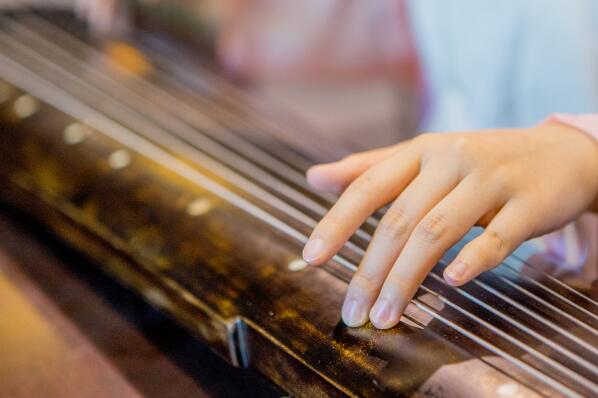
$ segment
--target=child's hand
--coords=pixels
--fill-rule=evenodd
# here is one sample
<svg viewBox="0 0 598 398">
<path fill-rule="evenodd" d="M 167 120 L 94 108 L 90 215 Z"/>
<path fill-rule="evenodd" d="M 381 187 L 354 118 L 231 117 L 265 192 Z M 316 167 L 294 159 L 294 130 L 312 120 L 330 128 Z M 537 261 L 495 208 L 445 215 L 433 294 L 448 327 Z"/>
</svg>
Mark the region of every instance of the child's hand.
<svg viewBox="0 0 598 398">
<path fill-rule="evenodd" d="M 370 319 L 377 328 L 389 328 L 397 324 L 402 313 L 424 278 L 445 252 L 475 225 L 485 226 L 485 232 L 466 245 L 444 272 L 445 280 L 452 285 L 462 285 L 481 273 L 496 266 L 525 240 L 559 228 L 593 205 L 598 194 L 598 146 L 592 138 L 570 127 L 554 123 L 530 129 L 493 130 L 471 133 L 427 134 L 393 147 L 352 155 L 338 162 L 316 166 L 308 171 L 308 179 L 311 185 L 322 191 L 343 192 L 338 201 L 315 228 L 304 250 L 304 258 L 312 264 L 321 264 L 329 260 L 374 210 L 392 202 L 391 206 L 380 222 L 365 256 L 350 284 L 342 312 L 343 319 L 349 326 L 360 326 Z"/>
</svg>

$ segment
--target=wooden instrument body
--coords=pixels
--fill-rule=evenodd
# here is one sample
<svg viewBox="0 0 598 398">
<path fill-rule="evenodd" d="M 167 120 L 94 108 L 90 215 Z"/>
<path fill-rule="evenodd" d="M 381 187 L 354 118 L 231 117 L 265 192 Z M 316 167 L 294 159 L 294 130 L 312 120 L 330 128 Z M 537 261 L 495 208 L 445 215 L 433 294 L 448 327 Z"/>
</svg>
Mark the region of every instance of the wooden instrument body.
<svg viewBox="0 0 598 398">
<path fill-rule="evenodd" d="M 51 70 L 45 65 L 31 65 L 31 71 L 52 76 L 39 81 L 17 65 L 30 57 L 23 49 L 13 63 L 7 55 L 10 45 L 0 37 L 0 72 L 5 94 L 0 105 L 0 192 L 3 199 L 31 213 L 69 243 L 95 259 L 99 265 L 191 331 L 234 365 L 254 367 L 295 396 L 422 396 L 493 395 L 506 385 L 514 386 L 522 396 L 534 396 L 539 392 L 557 396 L 557 392 L 535 382 L 511 365 L 489 359 L 493 354 L 419 308 L 410 308 L 409 318 L 390 331 L 378 331 L 368 326 L 352 330 L 341 323 L 339 314 L 346 287 L 347 272 L 336 263 L 323 267 L 300 267 L 301 243 L 244 208 L 244 203 L 257 203 L 242 189 L 190 154 L 144 136 L 139 120 L 122 115 L 106 122 L 112 100 L 99 96 L 93 110 L 91 90 L 55 85 L 61 72 Z M 259 208 L 302 233 L 310 232 L 269 203 L 259 202 Z M 438 301 L 419 292 L 418 298 L 451 322 L 460 319 L 454 309 L 446 308 Z M 93 67 L 129 88 L 136 87 L 139 78 L 111 70 L 103 63 Z M 147 110 L 145 121 L 163 123 L 158 110 Z M 438 291 L 450 297 L 456 293 L 434 281 L 429 281 Z M 493 334 L 469 322 L 471 329 L 490 340 Z M 88 69 L 79 70 L 83 80 L 97 81 Z M 83 107 L 68 101 L 78 89 Z M 168 88 L 175 98 L 186 98 L 187 94 Z M 308 198 L 315 198 L 310 191 L 294 186 Z M 2 24 L 2 32 L 13 29 Z"/>
<path fill-rule="evenodd" d="M 389 333 L 370 328 L 351 330 L 340 324 L 339 310 L 347 284 L 322 269 L 309 268 L 298 271 L 289 270 L 288 264 L 300 257 L 300 247 L 208 192 L 161 168 L 148 159 L 134 155 L 130 164 L 125 170 L 113 170 L 107 162 L 111 154 L 123 149 L 121 145 L 96 133 L 74 147 L 56 138 L 64 128 L 76 121 L 43 104 L 37 114 L 26 120 L 17 120 L 9 107 L 2 107 L 3 122 L 0 146 L 2 153 L 3 198 L 25 209 L 83 252 L 88 254 L 107 270 L 146 298 L 149 302 L 172 315 L 234 365 L 255 367 L 296 396 L 353 395 L 374 395 L 383 391 L 394 395 L 414 389 L 447 360 L 464 360 L 469 355 L 423 330 L 403 324 Z M 413 371 L 399 373 L 409 376 L 404 380 L 388 372 L 387 385 L 379 372 L 397 353 L 403 365 Z M 198 197 L 211 202 L 210 210 L 200 216 L 190 216 L 186 206 Z M 433 358 L 428 370 L 424 369 L 422 358 Z"/>
</svg>

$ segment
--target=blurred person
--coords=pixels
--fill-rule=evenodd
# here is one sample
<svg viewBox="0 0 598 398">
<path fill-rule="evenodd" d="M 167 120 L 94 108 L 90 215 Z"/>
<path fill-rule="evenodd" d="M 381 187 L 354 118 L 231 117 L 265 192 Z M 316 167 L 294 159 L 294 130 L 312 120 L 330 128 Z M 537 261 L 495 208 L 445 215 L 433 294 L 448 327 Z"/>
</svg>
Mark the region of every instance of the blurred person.
<svg viewBox="0 0 598 398">
<path fill-rule="evenodd" d="M 321 1 L 231 0 L 218 6 L 219 59 L 230 74 L 251 78 L 309 79 L 318 76 L 353 79 L 383 76 L 414 83 L 423 94 L 421 131 L 442 131 L 448 134 L 426 134 L 390 147 L 352 155 L 332 164 L 315 166 L 308 171 L 308 180 L 314 188 L 341 196 L 314 230 L 304 250 L 304 260 L 316 265 L 328 261 L 374 210 L 391 203 L 378 226 L 364 258 L 350 284 L 341 314 L 346 325 L 359 327 L 369 320 L 380 329 L 394 326 L 420 284 L 443 254 L 478 224 L 485 230 L 464 246 L 443 273 L 447 284 L 459 286 L 497 265 L 524 241 L 541 235 L 540 246 L 573 274 L 583 272 L 595 280 L 598 239 L 598 225 L 583 212 L 598 210 L 598 113 L 598 81 L 598 3 L 591 0 L 470 1 L 441 2 L 426 0 Z M 109 16 L 115 9 L 113 0 L 87 0 L 79 7 L 93 23 L 95 14 Z M 110 17 L 101 17 L 99 24 L 109 29 Z"/>
</svg>

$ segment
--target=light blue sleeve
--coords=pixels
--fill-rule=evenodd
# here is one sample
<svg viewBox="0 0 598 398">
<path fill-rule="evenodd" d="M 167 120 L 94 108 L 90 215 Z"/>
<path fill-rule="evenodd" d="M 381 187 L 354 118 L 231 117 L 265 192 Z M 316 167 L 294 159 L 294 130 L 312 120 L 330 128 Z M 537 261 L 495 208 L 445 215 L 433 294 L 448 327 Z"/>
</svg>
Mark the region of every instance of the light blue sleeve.
<svg viewBox="0 0 598 398">
<path fill-rule="evenodd" d="M 511 125 L 528 125 L 536 123 L 553 112 L 580 113 L 598 112 L 598 1 L 591 0 L 549 1 L 535 0 L 524 2 L 530 4 L 527 10 L 526 27 L 518 53 L 520 68 L 514 76 L 514 107 Z"/>
<path fill-rule="evenodd" d="M 536 124 L 553 112 L 598 112 L 598 1 L 592 0 L 455 0 L 447 1 L 425 0 L 411 0 L 408 4 L 413 31 L 427 85 L 428 107 L 422 129 L 429 131 L 446 131 L 501 127 L 518 127 Z"/>
</svg>

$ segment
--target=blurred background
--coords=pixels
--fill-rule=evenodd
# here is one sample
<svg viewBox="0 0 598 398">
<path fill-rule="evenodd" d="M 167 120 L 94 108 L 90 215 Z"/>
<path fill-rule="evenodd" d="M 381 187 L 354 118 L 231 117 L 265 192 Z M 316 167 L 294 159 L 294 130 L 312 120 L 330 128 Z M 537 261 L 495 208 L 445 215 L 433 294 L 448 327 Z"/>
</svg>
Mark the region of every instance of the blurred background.
<svg viewBox="0 0 598 398">
<path fill-rule="evenodd" d="M 277 0 L 0 0 L 0 7 L 12 8 L 30 5 L 72 9 L 97 37 L 116 36 L 134 28 L 163 31 L 211 56 L 219 71 L 237 84 L 298 116 L 316 130 L 339 143 L 345 152 L 391 144 L 412 136 L 418 131 L 447 131 L 530 126 L 538 124 L 554 112 L 589 113 L 598 111 L 598 4 L 595 0 L 501 1 L 456 0 L 449 2 L 402 0 Z"/>
<path fill-rule="evenodd" d="M 326 1 L 285 2 L 267 1 L 256 1 L 248 8 L 248 2 L 233 0 L 182 0 L 153 0 L 127 2 L 111 0 L 0 0 L 0 8 L 7 9 L 29 6 L 76 10 L 80 18 L 88 23 L 91 30 L 100 37 L 120 34 L 140 21 L 134 21 L 131 10 L 135 6 L 135 13 L 147 16 L 143 22 L 147 28 L 149 20 L 154 28 L 164 28 L 174 35 L 180 34 L 182 41 L 209 42 L 218 65 L 229 78 L 245 88 L 291 112 L 318 131 L 341 143 L 350 151 L 387 145 L 412 136 L 416 131 L 419 118 L 417 81 L 410 65 L 398 65 L 405 62 L 401 43 L 388 43 L 392 52 L 387 55 L 381 54 L 385 49 L 373 44 L 381 36 L 387 36 L 387 32 L 370 32 L 372 16 L 352 19 L 340 24 L 334 40 L 330 40 L 331 22 L 341 10 L 347 16 L 357 16 L 368 9 L 366 3 L 348 2 L 346 7 Z M 183 31 L 181 27 L 192 27 L 193 32 Z M 386 7 L 373 7 L 378 13 Z"/>
</svg>

